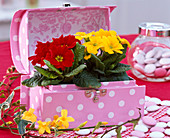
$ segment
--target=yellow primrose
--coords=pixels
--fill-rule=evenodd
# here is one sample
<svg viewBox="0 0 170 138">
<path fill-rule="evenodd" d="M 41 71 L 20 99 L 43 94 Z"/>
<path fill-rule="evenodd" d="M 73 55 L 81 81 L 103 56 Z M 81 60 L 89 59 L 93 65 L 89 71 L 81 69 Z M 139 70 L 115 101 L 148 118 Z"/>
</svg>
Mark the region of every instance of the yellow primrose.
<svg viewBox="0 0 170 138">
<path fill-rule="evenodd" d="M 107 36 L 116 36 L 117 34 L 115 31 L 111 30 L 107 31 L 109 30 L 105 30 L 101 29 L 93 34 L 96 36 L 102 36 L 100 37 Z"/>
<path fill-rule="evenodd" d="M 36 122 L 40 125 L 38 126 L 39 132 L 39 134 L 43 134 L 45 131 L 50 134 L 51 133 L 50 129 L 50 125 L 51 121 L 46 122 L 38 121 Z"/>
<path fill-rule="evenodd" d="M 109 123 L 107 122 L 102 122 L 103 125 L 107 125 Z"/>
<path fill-rule="evenodd" d="M 74 118 L 70 117 L 67 117 L 68 111 L 66 109 L 62 109 L 61 113 L 61 117 L 58 118 L 57 121 L 61 121 L 63 126 L 66 128 L 70 127 L 69 126 L 69 122 L 74 122 L 75 121 Z"/>
<path fill-rule="evenodd" d="M 88 38 L 92 36 L 94 34 L 94 30 L 93 32 L 87 34 L 84 32 L 78 32 L 75 34 L 75 38 L 81 40 L 84 38 Z"/>
<path fill-rule="evenodd" d="M 83 43 L 83 45 L 87 48 L 87 52 L 90 53 L 97 54 L 98 53 L 98 49 L 102 47 L 103 47 L 103 42 L 100 36 L 94 37 L 95 36 L 88 38 L 91 40 L 88 42 Z"/>
<path fill-rule="evenodd" d="M 59 129 L 66 129 L 62 126 L 62 122 L 61 121 L 57 121 L 57 120 L 59 117 L 60 116 L 56 115 L 55 114 L 54 119 L 51 123 L 51 127 L 57 127 Z"/>
<path fill-rule="evenodd" d="M 33 122 L 32 123 L 36 122 L 37 118 L 38 117 L 34 114 L 33 114 L 35 110 L 35 109 L 30 108 L 29 110 L 24 112 L 22 119 L 29 121 Z"/>
<path fill-rule="evenodd" d="M 122 43 L 120 44 L 127 44 L 128 47 L 131 48 L 131 46 L 129 42 L 125 39 L 124 38 L 122 39 L 118 36 L 117 35 L 118 40 Z"/>
<path fill-rule="evenodd" d="M 91 58 L 91 54 L 87 55 L 86 56 L 85 54 L 84 59 L 87 60 Z"/>
<path fill-rule="evenodd" d="M 103 39 L 104 51 L 110 53 L 108 54 L 113 54 L 114 52 L 114 51 L 121 54 L 124 53 L 120 50 L 125 48 L 122 47 L 124 46 L 122 46 L 117 38 L 117 36 L 107 36 L 109 37 L 104 36 Z"/>
</svg>

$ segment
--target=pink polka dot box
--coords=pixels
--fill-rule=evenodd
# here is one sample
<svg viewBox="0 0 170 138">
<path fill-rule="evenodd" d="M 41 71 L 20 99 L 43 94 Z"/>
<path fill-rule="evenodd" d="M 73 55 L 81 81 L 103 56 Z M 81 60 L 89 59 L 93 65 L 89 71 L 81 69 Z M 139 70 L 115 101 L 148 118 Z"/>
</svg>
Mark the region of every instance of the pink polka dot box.
<svg viewBox="0 0 170 138">
<path fill-rule="evenodd" d="M 101 87 L 97 90 L 85 90 L 76 86 L 72 84 L 66 85 L 68 84 L 63 85 L 49 86 L 49 89 L 45 89 L 44 87 L 39 87 L 29 88 L 21 85 L 21 91 L 20 96 L 21 100 L 21 104 L 26 104 L 27 108 L 34 108 L 37 116 L 38 120 L 47 121 L 52 120 L 54 115 L 60 115 L 62 109 L 68 109 L 68 114 L 75 118 L 75 122 L 70 123 L 70 128 L 77 127 L 81 123 L 85 121 L 89 121 L 86 126 L 94 126 L 99 121 L 105 121 L 111 124 L 118 124 L 139 116 L 137 108 L 141 108 L 142 115 L 143 114 L 145 90 L 145 86 L 137 86 L 134 79 L 129 81 L 109 82 L 103 82 Z M 77 32 L 87 32 L 96 31 L 102 28 L 106 30 L 110 30 L 110 14 L 116 6 L 104 6 L 100 7 L 67 7 L 40 9 L 36 9 L 20 10 L 16 12 L 13 18 L 11 26 L 11 51 L 14 64 L 19 72 L 25 74 L 21 76 L 21 81 L 28 79 L 32 75 L 33 67 L 27 59 L 34 54 L 35 48 L 37 41 L 45 42 L 47 41 L 51 41 L 53 37 L 58 37 L 62 34 L 66 35 L 70 34 L 74 34 Z"/>
</svg>

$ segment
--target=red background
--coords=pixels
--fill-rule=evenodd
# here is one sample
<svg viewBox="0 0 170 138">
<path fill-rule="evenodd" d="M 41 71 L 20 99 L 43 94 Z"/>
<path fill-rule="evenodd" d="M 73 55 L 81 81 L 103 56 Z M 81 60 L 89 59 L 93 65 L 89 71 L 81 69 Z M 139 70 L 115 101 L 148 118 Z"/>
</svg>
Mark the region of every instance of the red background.
<svg viewBox="0 0 170 138">
<path fill-rule="evenodd" d="M 170 100 L 170 82 L 151 82 L 143 81 L 137 78 L 129 71 L 128 70 L 128 75 L 135 79 L 138 85 L 146 85 L 146 95 L 150 96 L 151 97 L 156 97 L 161 99 L 162 100 Z M 0 70 L 0 81 L 2 81 L 8 67 L 9 67 L 14 64 L 13 63 L 11 58 L 10 47 L 10 42 L 8 41 L 4 42 L 0 42 L 0 65 L 1 63 Z M 0 129 L 0 137 L 3 138 L 19 138 L 20 136 L 13 135 L 9 130 L 4 130 Z M 137 36 L 138 35 L 136 35 L 125 35 L 120 37 L 125 38 L 131 43 Z M 13 87 L 18 86 L 20 84 L 20 80 L 18 79 L 15 83 Z M 15 95 L 15 99 L 19 99 L 19 92 L 16 92 Z M 123 62 L 126 63 L 127 63 L 126 59 L 124 59 Z M 1 120 L 0 122 L 0 126 L 2 124 Z M 4 101 L 0 101 L 0 103 L 2 102 Z"/>
</svg>

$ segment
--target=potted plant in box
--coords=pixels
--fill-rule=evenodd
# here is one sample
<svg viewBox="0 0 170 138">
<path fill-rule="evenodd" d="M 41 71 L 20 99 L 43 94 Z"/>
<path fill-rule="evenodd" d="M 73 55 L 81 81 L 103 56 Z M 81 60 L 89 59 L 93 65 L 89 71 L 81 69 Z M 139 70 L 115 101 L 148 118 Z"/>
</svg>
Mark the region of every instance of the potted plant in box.
<svg viewBox="0 0 170 138">
<path fill-rule="evenodd" d="M 78 32 L 74 35 L 70 35 L 66 36 L 61 35 L 59 38 L 53 38 L 53 41 L 44 43 L 40 42 L 37 42 L 35 53 L 36 54 L 28 58 L 33 64 L 36 71 L 34 74 L 34 76 L 29 79 L 23 80 L 22 84 L 29 87 L 42 86 L 54 85 L 63 84 L 74 84 L 80 87 L 93 88 L 98 88 L 101 86 L 101 82 L 129 80 L 130 79 L 125 72 L 130 69 L 130 66 L 119 62 L 127 56 L 125 54 L 128 46 L 129 48 L 130 46 L 129 42 L 125 39 L 120 38 L 115 31 L 109 31 L 101 29 L 99 31 L 93 32 L 87 34 L 84 32 Z M 35 65 L 39 64 L 40 66 Z"/>
</svg>

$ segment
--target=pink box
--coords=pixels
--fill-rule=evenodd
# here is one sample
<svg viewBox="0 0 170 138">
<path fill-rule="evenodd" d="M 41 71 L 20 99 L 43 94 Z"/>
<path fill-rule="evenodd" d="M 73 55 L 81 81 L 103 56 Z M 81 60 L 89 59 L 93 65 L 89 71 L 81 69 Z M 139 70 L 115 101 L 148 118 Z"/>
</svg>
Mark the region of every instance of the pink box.
<svg viewBox="0 0 170 138">
<path fill-rule="evenodd" d="M 68 109 L 68 115 L 74 117 L 76 122 L 70 123 L 70 128 L 76 127 L 81 123 L 88 120 L 87 126 L 94 126 L 99 121 L 106 121 L 110 124 L 118 124 L 127 121 L 128 119 L 135 118 L 139 116 L 137 108 L 141 108 L 142 115 L 143 114 L 145 90 L 145 86 L 137 86 L 134 79 L 129 81 L 109 82 L 103 82 L 101 88 L 97 90 L 86 90 L 82 88 L 76 86 L 72 84 L 67 85 L 67 84 L 55 86 L 49 86 L 49 90 L 42 87 L 28 88 L 21 85 L 21 103 L 27 105 L 27 109 L 31 107 L 35 109 L 35 113 L 39 119 L 43 121 L 47 121 L 52 120 L 54 115 L 60 115 L 61 109 Z M 53 37 L 58 37 L 62 34 L 66 35 L 69 34 L 74 34 L 79 31 L 89 32 L 98 30 L 101 28 L 108 30 L 110 29 L 110 12 L 117 6 L 104 6 L 100 7 L 74 7 L 64 8 L 66 7 L 47 9 L 37 9 L 21 10 L 15 13 L 12 21 L 11 30 L 11 48 L 12 56 L 14 64 L 19 72 L 23 73 L 21 80 L 22 81 L 30 77 L 33 70 L 33 67 L 28 60 L 28 57 L 34 55 L 35 47 L 37 41 L 43 41 L 41 42 L 51 41 Z"/>
</svg>

